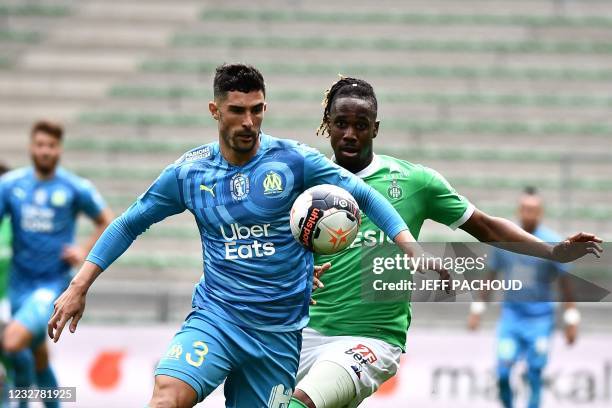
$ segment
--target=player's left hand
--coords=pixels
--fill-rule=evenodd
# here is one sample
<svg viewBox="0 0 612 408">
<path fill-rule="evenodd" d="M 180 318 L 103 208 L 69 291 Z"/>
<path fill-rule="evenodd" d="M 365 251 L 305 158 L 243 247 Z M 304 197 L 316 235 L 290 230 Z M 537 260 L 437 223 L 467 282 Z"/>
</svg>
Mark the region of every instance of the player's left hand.
<svg viewBox="0 0 612 408">
<path fill-rule="evenodd" d="M 575 343 L 577 336 L 577 325 L 566 325 L 564 329 L 564 332 L 566 340 L 568 345 L 572 345 Z"/>
<path fill-rule="evenodd" d="M 324 285 L 320 279 L 323 274 L 331 267 L 331 263 L 327 262 L 322 265 L 315 265 L 314 267 L 313 282 L 313 291 L 319 288 L 323 288 L 325 286 Z M 315 305 L 316 303 L 315 299 L 314 301 L 311 297 L 310 302 L 311 305 Z"/>
<path fill-rule="evenodd" d="M 83 289 L 72 283 L 69 286 L 54 303 L 54 311 L 48 323 L 48 335 L 54 342 L 58 341 L 65 325 L 71 320 L 69 328 L 72 333 L 76 331 L 78 323 L 84 313 L 86 293 Z"/>
<path fill-rule="evenodd" d="M 87 254 L 85 250 L 82 247 L 74 245 L 75 246 L 65 246 L 61 256 L 62 259 L 73 267 L 78 267 L 82 265 L 86 258 Z"/>
<path fill-rule="evenodd" d="M 552 253 L 553 260 L 564 263 L 571 262 L 584 256 L 590 253 L 599 258 L 603 250 L 600 244 L 604 241 L 595 235 L 589 233 L 581 232 L 571 236 L 554 246 Z"/>
</svg>

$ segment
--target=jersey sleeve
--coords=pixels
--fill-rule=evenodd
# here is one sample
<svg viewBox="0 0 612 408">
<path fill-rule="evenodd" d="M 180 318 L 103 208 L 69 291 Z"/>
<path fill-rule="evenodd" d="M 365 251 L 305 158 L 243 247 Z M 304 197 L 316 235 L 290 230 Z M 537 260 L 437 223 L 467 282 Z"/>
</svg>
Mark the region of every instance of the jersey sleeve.
<svg viewBox="0 0 612 408">
<path fill-rule="evenodd" d="M 458 194 L 456 191 L 442 175 L 432 169 L 424 168 L 429 180 L 427 185 L 428 199 L 428 211 L 427 218 L 443 224 L 455 229 L 460 226 L 468 220 L 474 212 L 475 208 L 466 198 Z"/>
<path fill-rule="evenodd" d="M 88 256 L 87 260 L 94 263 L 104 270 L 124 252 L 136 238 L 153 224 L 160 221 L 169 216 L 183 212 L 186 208 L 180 194 L 177 178 L 175 174 L 175 166 L 171 165 L 166 168 L 143 195 L 138 198 L 123 214 L 113 221 L 98 240 Z"/>
<path fill-rule="evenodd" d="M 396 237 L 401 231 L 409 229 L 401 217 L 389 202 L 379 193 L 366 184 L 359 178 L 331 161 L 317 151 L 307 147 L 303 147 L 302 152 L 305 164 L 304 169 L 305 184 L 306 188 L 322 184 L 329 184 L 336 185 L 346 190 L 351 193 L 357 202 L 361 210 L 380 228 L 392 239 Z"/>
<path fill-rule="evenodd" d="M 88 180 L 81 180 L 77 187 L 77 191 L 78 197 L 77 202 L 78 210 L 84 212 L 89 218 L 93 219 L 97 218 L 100 214 L 107 206 L 102 197 L 93 184 Z"/>
</svg>

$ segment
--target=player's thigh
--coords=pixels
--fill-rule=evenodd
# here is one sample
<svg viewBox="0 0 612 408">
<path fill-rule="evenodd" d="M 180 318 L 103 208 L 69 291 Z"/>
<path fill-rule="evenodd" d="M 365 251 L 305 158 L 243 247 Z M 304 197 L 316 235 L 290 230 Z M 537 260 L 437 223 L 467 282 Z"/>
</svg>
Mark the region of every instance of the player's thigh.
<svg viewBox="0 0 612 408">
<path fill-rule="evenodd" d="M 44 342 L 46 337 L 47 322 L 52 314 L 54 308 L 53 304 L 59 293 L 57 289 L 53 288 L 38 288 L 28 295 L 19 308 L 15 312 L 13 318 L 13 322 L 9 323 L 9 328 L 15 322 L 19 324 L 15 326 L 19 328 L 23 327 L 27 332 L 15 329 L 15 333 L 23 340 L 23 336 L 28 336 L 27 344 L 34 349 Z M 9 337 L 13 332 L 13 328 L 7 331 Z"/>
<path fill-rule="evenodd" d="M 533 321 L 527 331 L 525 339 L 526 347 L 526 362 L 529 367 L 539 369 L 543 368 L 547 363 L 551 344 L 553 325 L 552 319 L 539 319 Z"/>
<path fill-rule="evenodd" d="M 323 346 L 329 341 L 325 339 L 329 338 L 310 328 L 305 328 L 302 332 L 302 348 L 301 348 L 299 365 L 297 373 L 296 380 L 298 383 L 307 374 L 316 360 L 319 356 Z"/>
<path fill-rule="evenodd" d="M 523 343 L 520 337 L 520 323 L 510 319 L 501 319 L 497 329 L 496 354 L 498 374 L 504 374 L 518 359 L 523 352 Z"/>
<path fill-rule="evenodd" d="M 400 348 L 389 344 L 383 341 L 371 338 L 342 336 L 323 346 L 319 356 L 313 364 L 324 361 L 333 362 L 343 367 L 351 377 L 355 386 L 356 395 L 355 399 L 349 406 L 357 406 L 366 398 L 373 394 L 386 381 L 397 373 L 402 352 Z M 331 377 L 328 381 L 334 381 Z"/>
<path fill-rule="evenodd" d="M 176 334 L 170 344 L 165 355 L 161 359 L 155 372 L 156 376 L 168 376 L 182 381 L 192 387 L 197 396 L 197 402 L 201 401 L 221 384 L 225 379 L 235 363 L 233 358 L 235 351 L 227 346 L 231 341 L 225 333 L 224 322 L 220 320 L 215 321 L 200 314 L 192 313 L 188 317 L 182 327 Z"/>
<path fill-rule="evenodd" d="M 228 378 L 225 385 L 226 407 L 283 408 L 288 406 L 295 386 L 295 378 L 298 367 L 302 337 L 299 331 L 277 333 L 246 330 L 251 338 L 242 340 L 244 345 L 245 357 L 240 366 L 233 371 Z"/>
</svg>

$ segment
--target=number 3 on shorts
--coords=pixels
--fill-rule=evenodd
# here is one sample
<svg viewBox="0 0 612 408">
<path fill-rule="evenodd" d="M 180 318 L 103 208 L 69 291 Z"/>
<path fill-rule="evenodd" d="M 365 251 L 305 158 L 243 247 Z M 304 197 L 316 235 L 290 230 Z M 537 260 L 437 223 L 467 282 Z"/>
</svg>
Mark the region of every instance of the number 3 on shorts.
<svg viewBox="0 0 612 408">
<path fill-rule="evenodd" d="M 194 354 L 199 358 L 195 361 L 193 360 L 191 353 L 187 353 L 185 356 L 186 361 L 191 365 L 195 367 L 200 367 L 202 364 L 208 351 L 208 346 L 202 341 L 195 341 L 193 344 Z"/>
</svg>

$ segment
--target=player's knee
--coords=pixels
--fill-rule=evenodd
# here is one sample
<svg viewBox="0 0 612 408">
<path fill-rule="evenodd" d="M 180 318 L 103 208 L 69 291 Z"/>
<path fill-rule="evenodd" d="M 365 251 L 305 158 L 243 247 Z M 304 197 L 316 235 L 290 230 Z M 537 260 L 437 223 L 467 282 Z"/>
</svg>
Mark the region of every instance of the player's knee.
<svg viewBox="0 0 612 408">
<path fill-rule="evenodd" d="M 297 386 L 298 391 L 302 391 L 297 395 L 301 395 L 303 399 L 296 398 L 310 408 L 329 408 L 342 407 L 348 404 L 356 398 L 356 389 L 352 377 L 344 367 L 332 361 L 322 361 L 315 363 L 303 380 Z"/>
<path fill-rule="evenodd" d="M 194 406 L 196 401 L 195 391 L 187 384 L 177 379 L 166 376 L 156 376 L 153 394 L 148 406 L 151 408 L 190 408 Z"/>
<path fill-rule="evenodd" d="M 2 347 L 5 352 L 10 353 L 15 353 L 20 351 L 24 349 L 29 346 L 32 336 L 26 328 L 17 322 L 13 321 L 5 328 L 2 338 Z"/>
</svg>

